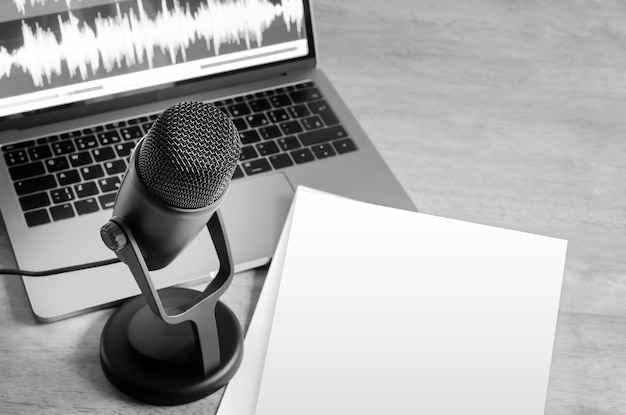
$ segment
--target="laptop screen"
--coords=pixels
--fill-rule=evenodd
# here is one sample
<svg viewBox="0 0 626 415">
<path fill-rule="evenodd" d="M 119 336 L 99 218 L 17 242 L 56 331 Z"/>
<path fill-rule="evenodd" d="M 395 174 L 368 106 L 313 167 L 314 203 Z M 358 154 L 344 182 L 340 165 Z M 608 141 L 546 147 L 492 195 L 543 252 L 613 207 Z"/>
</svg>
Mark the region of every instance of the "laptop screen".
<svg viewBox="0 0 626 415">
<path fill-rule="evenodd" d="M 164 85 L 176 82 L 309 56 L 305 0 L 13 0 L 0 3 L 0 117 Z"/>
</svg>

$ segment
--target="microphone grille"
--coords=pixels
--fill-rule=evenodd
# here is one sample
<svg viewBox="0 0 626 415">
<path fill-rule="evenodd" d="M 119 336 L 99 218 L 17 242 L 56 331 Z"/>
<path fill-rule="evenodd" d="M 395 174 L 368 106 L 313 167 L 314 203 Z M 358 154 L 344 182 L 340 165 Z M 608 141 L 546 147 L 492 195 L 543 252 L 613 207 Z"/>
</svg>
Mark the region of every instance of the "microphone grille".
<svg viewBox="0 0 626 415">
<path fill-rule="evenodd" d="M 227 189 L 239 159 L 241 144 L 237 130 L 230 118 L 213 105 L 197 102 L 183 102 L 172 106 L 164 111 L 154 123 L 142 141 L 137 158 L 137 168 L 139 176 L 146 187 L 159 199 L 172 206 L 185 209 L 193 209 L 205 207 L 217 201 Z"/>
</svg>

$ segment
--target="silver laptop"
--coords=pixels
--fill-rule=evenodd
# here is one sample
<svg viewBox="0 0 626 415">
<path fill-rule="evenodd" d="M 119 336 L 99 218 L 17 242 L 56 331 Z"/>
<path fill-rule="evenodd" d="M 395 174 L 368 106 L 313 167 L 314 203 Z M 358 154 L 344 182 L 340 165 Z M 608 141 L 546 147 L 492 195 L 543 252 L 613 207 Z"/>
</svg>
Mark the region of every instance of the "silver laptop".
<svg viewBox="0 0 626 415">
<path fill-rule="evenodd" d="M 269 263 L 294 192 L 300 184 L 364 201 L 414 210 L 414 205 L 320 69 L 317 68 L 311 8 L 309 0 L 191 0 L 140 0 L 105 4 L 98 2 L 17 2 L 3 6 L 0 30 L 0 208 L 20 270 L 38 271 L 61 268 L 115 258 L 100 240 L 99 229 L 110 217 L 115 194 L 136 140 L 143 136 L 160 111 L 177 102 L 191 100 L 212 102 L 230 116 L 242 135 L 242 156 L 222 209 L 237 272 Z M 54 321 L 108 305 L 140 293 L 126 265 L 116 264 L 40 278 L 22 277 L 33 311 L 39 321 Z M 202 232 L 173 264 L 152 274 L 158 287 L 196 283 L 208 279 L 219 266 L 208 232 Z"/>
</svg>

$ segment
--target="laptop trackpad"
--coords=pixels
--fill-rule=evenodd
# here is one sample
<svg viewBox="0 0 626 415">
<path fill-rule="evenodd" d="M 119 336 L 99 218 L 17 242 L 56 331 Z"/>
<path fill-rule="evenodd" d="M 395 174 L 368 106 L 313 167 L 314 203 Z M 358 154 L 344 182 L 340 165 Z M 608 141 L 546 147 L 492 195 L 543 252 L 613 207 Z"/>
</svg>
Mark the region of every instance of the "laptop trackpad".
<svg viewBox="0 0 626 415">
<path fill-rule="evenodd" d="M 294 190 L 285 175 L 280 173 L 264 176 L 241 181 L 235 180 L 230 186 L 225 200 L 221 208 L 227 234 L 231 247 L 236 272 L 255 267 L 268 263 L 273 255 L 293 198 Z"/>
</svg>

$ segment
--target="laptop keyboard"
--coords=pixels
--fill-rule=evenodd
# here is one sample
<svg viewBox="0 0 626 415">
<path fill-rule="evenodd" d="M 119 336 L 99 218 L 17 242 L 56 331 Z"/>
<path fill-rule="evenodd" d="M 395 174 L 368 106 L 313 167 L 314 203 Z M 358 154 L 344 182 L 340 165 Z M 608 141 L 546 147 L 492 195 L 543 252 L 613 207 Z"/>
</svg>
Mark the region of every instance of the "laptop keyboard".
<svg viewBox="0 0 626 415">
<path fill-rule="evenodd" d="M 143 137 L 161 112 L 65 132 L 5 145 L 1 148 L 28 227 L 32 227 L 112 208 L 132 151 L 139 139 Z M 314 83 L 310 81 L 211 102 L 231 117 L 240 134 L 242 148 L 240 160 L 233 175 L 234 179 L 306 163 L 354 151 L 358 149 Z"/>
</svg>

